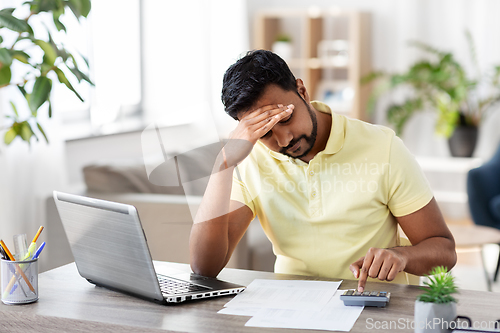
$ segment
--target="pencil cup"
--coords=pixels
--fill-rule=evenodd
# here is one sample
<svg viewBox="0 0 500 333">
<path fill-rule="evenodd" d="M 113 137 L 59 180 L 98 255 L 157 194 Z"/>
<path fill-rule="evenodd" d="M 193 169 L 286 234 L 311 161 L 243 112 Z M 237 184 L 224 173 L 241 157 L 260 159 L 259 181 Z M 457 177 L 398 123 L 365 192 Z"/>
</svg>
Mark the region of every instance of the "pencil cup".
<svg viewBox="0 0 500 333">
<path fill-rule="evenodd" d="M 4 304 L 24 304 L 34 302 L 38 300 L 38 259 L 23 261 L 10 261 L 2 259 L 1 262 L 1 299 Z"/>
</svg>

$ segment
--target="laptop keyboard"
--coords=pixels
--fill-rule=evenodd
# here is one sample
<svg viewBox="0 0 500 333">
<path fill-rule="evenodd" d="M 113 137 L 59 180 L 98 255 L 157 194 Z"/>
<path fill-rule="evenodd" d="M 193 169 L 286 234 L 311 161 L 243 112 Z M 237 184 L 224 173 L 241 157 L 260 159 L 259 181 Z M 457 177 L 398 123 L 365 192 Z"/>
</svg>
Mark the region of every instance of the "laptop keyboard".
<svg viewBox="0 0 500 333">
<path fill-rule="evenodd" d="M 180 294 L 201 291 L 210 290 L 210 288 L 198 285 L 185 281 L 178 280 L 174 279 L 170 279 L 166 277 L 157 275 L 162 293 L 173 295 L 171 294 Z"/>
</svg>

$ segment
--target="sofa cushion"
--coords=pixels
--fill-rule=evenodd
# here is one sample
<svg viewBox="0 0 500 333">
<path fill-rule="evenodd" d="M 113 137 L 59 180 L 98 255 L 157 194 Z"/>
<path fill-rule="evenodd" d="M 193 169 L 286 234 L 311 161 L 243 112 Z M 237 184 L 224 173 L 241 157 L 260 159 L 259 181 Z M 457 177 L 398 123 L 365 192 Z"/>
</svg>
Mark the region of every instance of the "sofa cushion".
<svg viewBox="0 0 500 333">
<path fill-rule="evenodd" d="M 147 193 L 166 194 L 183 195 L 184 193 L 182 186 L 159 186 L 152 183 L 148 180 L 144 164 L 136 163 L 98 162 L 94 164 L 88 165 L 83 168 L 83 174 L 86 186 L 88 191 L 111 193 Z"/>
<path fill-rule="evenodd" d="M 221 148 L 221 144 L 217 142 L 179 154 L 172 154 L 166 159 L 162 156 L 148 158 L 146 162 L 142 161 L 103 161 L 85 166 L 83 170 L 84 178 L 88 191 L 112 193 L 147 193 L 203 196 L 216 158 Z M 146 170 L 150 170 L 149 175 Z"/>
</svg>

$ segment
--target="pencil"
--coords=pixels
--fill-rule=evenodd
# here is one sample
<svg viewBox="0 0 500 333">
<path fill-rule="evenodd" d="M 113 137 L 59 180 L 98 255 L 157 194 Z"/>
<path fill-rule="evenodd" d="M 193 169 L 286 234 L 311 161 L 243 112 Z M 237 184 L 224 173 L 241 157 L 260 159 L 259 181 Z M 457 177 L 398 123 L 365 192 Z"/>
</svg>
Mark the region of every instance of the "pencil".
<svg viewBox="0 0 500 333">
<path fill-rule="evenodd" d="M 15 266 L 16 271 L 21 275 L 32 292 L 36 294 L 36 293 L 33 287 L 24 273 L 17 263 Z M 11 261 L 15 261 L 15 259 L 3 241 L 4 240 L 0 240 L 0 243 L 8 256 L 11 260 Z M 4 292 L 4 293 L 8 293 L 12 287 L 15 281 L 15 275 L 14 275 L 9 283 L 9 284 Z"/>
<path fill-rule="evenodd" d="M 44 228 L 43 226 L 40 226 L 32 242 L 32 243 L 36 243 L 37 240 L 41 233 Z"/>
</svg>

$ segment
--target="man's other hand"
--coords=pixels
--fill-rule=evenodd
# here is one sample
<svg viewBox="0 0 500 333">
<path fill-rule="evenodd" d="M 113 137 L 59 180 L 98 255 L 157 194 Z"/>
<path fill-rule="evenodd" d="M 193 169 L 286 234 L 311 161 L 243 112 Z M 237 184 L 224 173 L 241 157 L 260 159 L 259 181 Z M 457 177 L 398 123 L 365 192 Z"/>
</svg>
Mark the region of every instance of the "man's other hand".
<svg viewBox="0 0 500 333">
<path fill-rule="evenodd" d="M 363 292 L 368 277 L 377 278 L 382 281 L 391 281 L 395 279 L 398 273 L 403 271 L 406 266 L 406 259 L 394 249 L 390 249 L 370 248 L 365 256 L 352 263 L 349 267 L 355 278 L 359 278 L 358 285 L 358 291 Z"/>
</svg>

